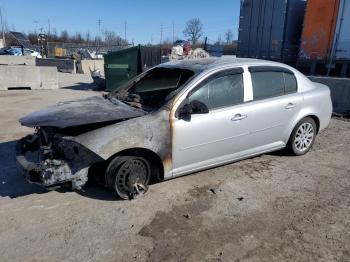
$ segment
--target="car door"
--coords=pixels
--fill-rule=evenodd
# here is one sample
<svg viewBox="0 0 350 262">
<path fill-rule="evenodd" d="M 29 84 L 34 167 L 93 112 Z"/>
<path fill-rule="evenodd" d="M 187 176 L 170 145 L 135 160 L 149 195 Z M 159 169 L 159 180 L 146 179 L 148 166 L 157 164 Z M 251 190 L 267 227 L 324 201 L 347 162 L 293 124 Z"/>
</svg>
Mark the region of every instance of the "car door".
<svg viewBox="0 0 350 262">
<path fill-rule="evenodd" d="M 243 68 L 220 71 L 208 77 L 189 92 L 182 104 L 194 101 L 199 101 L 208 107 L 209 112 L 204 114 L 199 114 L 193 113 L 188 121 L 177 117 L 173 119 L 173 152 L 172 156 L 173 162 L 173 175 L 185 174 L 202 168 L 211 166 L 231 159 L 233 154 L 246 149 L 249 144 L 248 132 L 244 122 L 246 116 L 240 113 L 240 108 L 244 102 L 244 93 Z"/>
<path fill-rule="evenodd" d="M 252 83 L 252 91 L 253 97 L 251 102 L 246 104 L 245 112 L 253 122 L 251 123 L 249 128 L 251 133 L 250 137 L 254 143 L 255 149 L 250 153 L 255 153 L 267 151 L 285 146 L 285 141 L 288 136 L 290 129 L 290 124 L 300 110 L 302 101 L 302 95 L 297 92 L 297 81 L 292 71 L 284 67 L 264 66 L 255 66 L 249 67 Z"/>
</svg>

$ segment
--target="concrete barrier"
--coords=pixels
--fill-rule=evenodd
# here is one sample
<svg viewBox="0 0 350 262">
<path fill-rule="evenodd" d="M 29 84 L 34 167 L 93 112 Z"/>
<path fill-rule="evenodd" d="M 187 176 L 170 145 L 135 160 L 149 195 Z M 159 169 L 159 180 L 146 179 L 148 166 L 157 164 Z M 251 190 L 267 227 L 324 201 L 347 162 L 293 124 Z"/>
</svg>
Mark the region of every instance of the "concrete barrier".
<svg viewBox="0 0 350 262">
<path fill-rule="evenodd" d="M 77 61 L 77 73 L 86 74 L 90 74 L 90 70 L 88 69 L 95 70 L 100 70 L 103 74 L 104 70 L 104 60 L 100 59 L 101 60 L 83 60 Z"/>
<path fill-rule="evenodd" d="M 28 65 L 35 66 L 36 64 L 36 57 L 28 56 L 20 56 L 4 55 L 0 55 L 0 65 Z"/>
<path fill-rule="evenodd" d="M 75 60 L 69 59 L 63 59 L 49 58 L 45 58 L 39 59 L 39 57 L 36 61 L 36 65 L 39 66 L 45 66 L 56 67 L 59 72 L 70 73 L 76 73 L 76 64 Z"/>
<path fill-rule="evenodd" d="M 331 93 L 331 97 L 333 105 L 333 112 L 340 114 L 349 114 L 350 112 L 350 79 L 346 78 L 321 77 L 311 77 L 311 76 L 308 78 L 312 81 L 321 83 L 327 85 L 330 89 Z"/>
<path fill-rule="evenodd" d="M 21 88 L 40 89 L 58 89 L 58 76 L 57 69 L 53 67 L 26 66 L 16 65 L 0 65 L 0 90 L 4 90 Z"/>
</svg>

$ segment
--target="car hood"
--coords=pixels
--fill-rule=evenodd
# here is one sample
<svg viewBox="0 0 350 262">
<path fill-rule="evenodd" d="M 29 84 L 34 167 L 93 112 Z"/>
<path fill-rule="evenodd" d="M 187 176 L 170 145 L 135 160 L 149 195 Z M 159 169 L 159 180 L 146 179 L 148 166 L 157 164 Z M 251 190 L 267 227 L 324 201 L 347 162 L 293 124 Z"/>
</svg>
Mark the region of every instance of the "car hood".
<svg viewBox="0 0 350 262">
<path fill-rule="evenodd" d="M 141 116 L 146 114 L 145 111 L 131 107 L 114 98 L 109 99 L 101 96 L 95 96 L 89 98 L 78 100 L 58 103 L 58 104 L 46 108 L 32 113 L 24 117 L 19 120 L 22 125 L 30 127 L 47 126 L 61 128 L 93 124 L 96 123 L 110 122 L 124 120 Z"/>
</svg>

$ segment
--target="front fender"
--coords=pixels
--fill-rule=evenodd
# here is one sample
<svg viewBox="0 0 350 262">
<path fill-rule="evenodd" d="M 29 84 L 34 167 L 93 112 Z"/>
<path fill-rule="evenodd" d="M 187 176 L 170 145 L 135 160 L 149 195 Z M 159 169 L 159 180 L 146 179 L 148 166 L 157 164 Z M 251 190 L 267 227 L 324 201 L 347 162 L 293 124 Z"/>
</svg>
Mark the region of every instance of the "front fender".
<svg viewBox="0 0 350 262">
<path fill-rule="evenodd" d="M 171 130 L 169 118 L 169 114 L 170 112 L 164 109 L 141 117 L 131 119 L 91 131 L 77 136 L 73 139 L 106 160 L 117 153 L 127 149 L 136 148 L 143 148 L 148 149 L 156 153 L 164 163 L 164 167 L 167 171 L 171 170 Z"/>
</svg>

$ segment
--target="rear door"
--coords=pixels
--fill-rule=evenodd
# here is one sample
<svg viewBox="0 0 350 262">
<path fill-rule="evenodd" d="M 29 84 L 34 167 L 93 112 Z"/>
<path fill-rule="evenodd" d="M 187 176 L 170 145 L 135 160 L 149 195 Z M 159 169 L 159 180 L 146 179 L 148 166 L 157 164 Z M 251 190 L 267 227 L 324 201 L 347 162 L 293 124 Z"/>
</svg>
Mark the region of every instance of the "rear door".
<svg viewBox="0 0 350 262">
<path fill-rule="evenodd" d="M 288 135 L 291 123 L 300 109 L 302 101 L 302 95 L 297 92 L 297 81 L 292 71 L 286 68 L 269 66 L 255 66 L 249 68 L 251 76 L 253 97 L 251 102 L 247 103 L 246 112 L 252 122 L 250 127 L 251 137 L 254 142 L 257 152 L 284 146 L 286 136 Z"/>
</svg>

